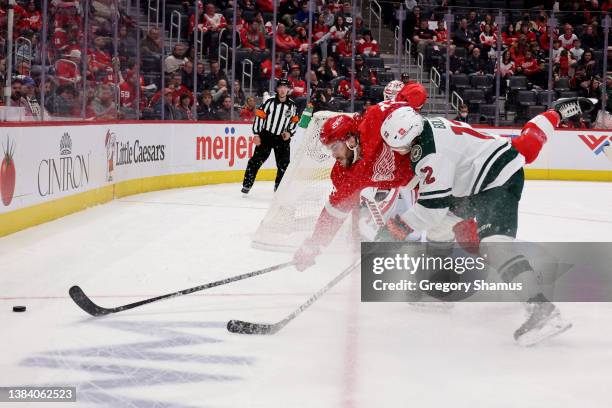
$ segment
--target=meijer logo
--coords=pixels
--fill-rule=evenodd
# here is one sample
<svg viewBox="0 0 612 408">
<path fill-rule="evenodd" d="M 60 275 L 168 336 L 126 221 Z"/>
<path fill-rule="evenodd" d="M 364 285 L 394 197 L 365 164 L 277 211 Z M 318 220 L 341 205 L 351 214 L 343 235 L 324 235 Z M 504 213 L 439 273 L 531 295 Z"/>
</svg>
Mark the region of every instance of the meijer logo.
<svg viewBox="0 0 612 408">
<path fill-rule="evenodd" d="M 228 160 L 229 167 L 233 167 L 237 159 L 243 159 L 252 157 L 254 148 L 253 136 L 239 136 L 235 135 L 236 131 L 234 127 L 225 127 L 225 136 L 202 136 L 196 138 L 196 160 L 219 160 L 223 159 Z"/>
</svg>

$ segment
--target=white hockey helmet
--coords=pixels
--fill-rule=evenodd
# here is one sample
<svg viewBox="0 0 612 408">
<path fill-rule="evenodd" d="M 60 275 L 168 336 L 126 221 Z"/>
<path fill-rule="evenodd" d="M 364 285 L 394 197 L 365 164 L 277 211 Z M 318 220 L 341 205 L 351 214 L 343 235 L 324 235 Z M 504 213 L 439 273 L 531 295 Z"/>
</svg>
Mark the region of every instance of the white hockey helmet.
<svg viewBox="0 0 612 408">
<path fill-rule="evenodd" d="M 381 135 L 386 144 L 390 146 L 392 150 L 402 153 L 407 153 L 413 140 L 422 133 L 424 127 L 422 117 L 412 107 L 400 107 L 389 114 L 382 123 L 381 130 Z"/>
<path fill-rule="evenodd" d="M 393 80 L 386 85 L 383 93 L 385 102 L 386 101 L 394 101 L 396 96 L 401 90 L 404 87 L 404 83 L 398 80 Z"/>
</svg>

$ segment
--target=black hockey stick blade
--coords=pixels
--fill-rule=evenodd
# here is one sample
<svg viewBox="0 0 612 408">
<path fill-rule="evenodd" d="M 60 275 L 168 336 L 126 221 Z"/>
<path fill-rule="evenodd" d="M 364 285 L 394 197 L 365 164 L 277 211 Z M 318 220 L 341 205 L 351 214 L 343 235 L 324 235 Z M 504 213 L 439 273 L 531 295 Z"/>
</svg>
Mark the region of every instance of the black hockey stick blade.
<svg viewBox="0 0 612 408">
<path fill-rule="evenodd" d="M 279 331 L 291 321 L 308 308 L 322 296 L 339 282 L 351 273 L 356 267 L 360 265 L 360 261 L 356 261 L 344 270 L 331 281 L 317 292 L 290 314 L 282 320 L 276 323 L 271 324 L 263 323 L 255 323 L 238 320 L 230 320 L 227 324 L 227 330 L 233 333 L 240 334 L 265 335 L 271 335 L 276 333 Z"/>
<path fill-rule="evenodd" d="M 93 316 L 101 316 L 120 312 L 158 301 L 168 299 L 193 293 L 199 291 L 260 275 L 281 269 L 294 264 L 294 262 L 290 261 L 259 270 L 231 277 L 213 282 L 171 293 L 112 308 L 104 308 L 97 305 L 87 296 L 79 286 L 74 286 L 70 288 L 69 295 L 77 305 L 87 313 Z"/>
<path fill-rule="evenodd" d="M 87 313 L 93 316 L 100 316 L 108 314 L 113 313 L 113 310 L 101 307 L 95 304 L 83 291 L 80 287 L 75 285 L 69 289 L 69 295 L 78 306 Z"/>
<path fill-rule="evenodd" d="M 239 320 L 230 320 L 227 324 L 227 330 L 232 333 L 241 334 L 247 334 L 270 335 L 275 333 L 280 329 L 275 329 L 277 324 L 252 323 Z"/>
</svg>

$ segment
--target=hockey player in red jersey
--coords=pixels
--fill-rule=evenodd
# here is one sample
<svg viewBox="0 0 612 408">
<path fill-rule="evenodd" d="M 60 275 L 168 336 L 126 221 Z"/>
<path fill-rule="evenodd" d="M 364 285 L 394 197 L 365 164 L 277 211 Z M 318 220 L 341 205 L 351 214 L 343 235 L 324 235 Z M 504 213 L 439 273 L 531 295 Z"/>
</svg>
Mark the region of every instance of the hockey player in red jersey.
<svg viewBox="0 0 612 408">
<path fill-rule="evenodd" d="M 413 84 L 418 85 L 399 92 L 396 97 L 400 101 L 386 101 L 370 107 L 363 118 L 340 115 L 328 119 L 324 124 L 320 134 L 321 142 L 329 148 L 336 162 L 330 174 L 334 189 L 319 217 L 313 235 L 297 251 L 294 258 L 298 270 L 303 270 L 314 264 L 315 260 L 321 249 L 329 243 L 352 210 L 358 208 L 360 193 L 366 187 L 376 187 L 386 189 L 406 186 L 413 176 L 410 165 L 410 158 L 392 151 L 383 141 L 380 132 L 380 128 L 385 118 L 392 112 L 400 107 L 412 106 L 420 109 L 428 97 L 425 88 L 419 84 Z"/>
</svg>

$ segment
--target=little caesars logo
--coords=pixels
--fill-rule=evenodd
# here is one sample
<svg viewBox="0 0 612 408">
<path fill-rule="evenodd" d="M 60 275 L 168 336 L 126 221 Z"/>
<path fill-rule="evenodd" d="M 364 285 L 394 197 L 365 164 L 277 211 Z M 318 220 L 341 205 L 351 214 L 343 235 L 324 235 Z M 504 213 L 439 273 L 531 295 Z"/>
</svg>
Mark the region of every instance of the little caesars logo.
<svg viewBox="0 0 612 408">
<path fill-rule="evenodd" d="M 62 192 L 76 190 L 88 184 L 89 182 L 90 158 L 91 153 L 83 154 L 72 154 L 72 139 L 66 131 L 61 138 L 59 146 L 59 157 L 44 159 L 39 163 L 38 174 L 38 189 L 40 196 L 50 196 L 58 192 Z"/>
<path fill-rule="evenodd" d="M 113 181 L 113 176 L 114 168 L 119 166 L 143 163 L 161 161 L 165 161 L 165 150 L 166 146 L 162 144 L 158 145 L 142 145 L 139 139 L 132 141 L 118 141 L 115 133 L 108 130 L 105 137 L 105 145 L 107 153 L 107 181 Z"/>
</svg>

